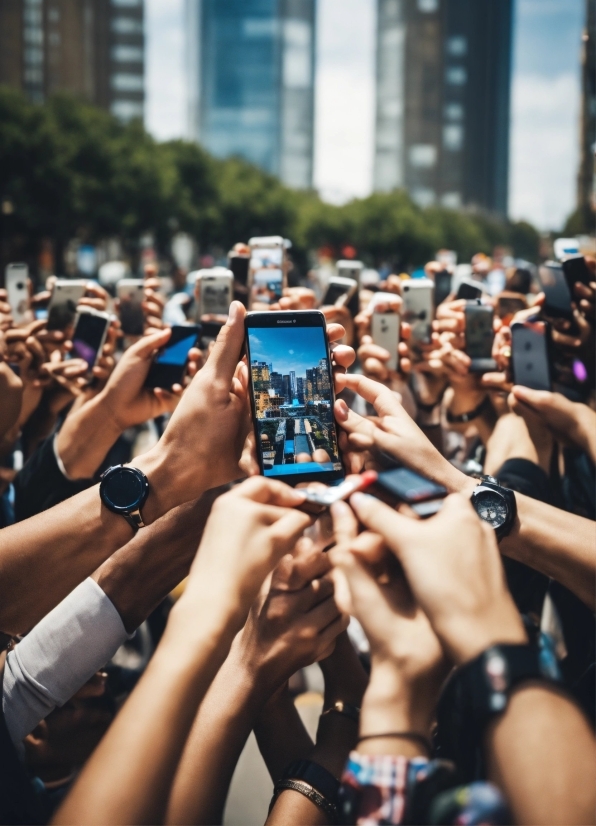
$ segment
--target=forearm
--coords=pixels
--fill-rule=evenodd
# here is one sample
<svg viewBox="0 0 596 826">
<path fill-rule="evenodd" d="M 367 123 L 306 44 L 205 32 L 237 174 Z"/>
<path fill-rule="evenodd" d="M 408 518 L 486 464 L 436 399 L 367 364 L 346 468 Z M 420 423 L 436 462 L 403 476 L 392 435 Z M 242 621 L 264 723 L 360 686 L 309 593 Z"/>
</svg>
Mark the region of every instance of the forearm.
<svg viewBox="0 0 596 826">
<path fill-rule="evenodd" d="M 261 753 L 273 782 L 279 780 L 288 764 L 294 760 L 306 757 L 313 747 L 313 743 L 302 721 L 287 687 L 285 687 L 271 698 L 259 715 L 254 728 L 255 736 Z M 283 737 L 279 736 L 283 731 Z"/>
<path fill-rule="evenodd" d="M 167 822 L 175 824 L 210 824 L 222 822 L 224 808 L 228 790 L 234 770 L 263 701 L 254 678 L 236 654 L 234 647 L 219 671 L 198 711 L 177 771 L 168 805 Z"/>
<path fill-rule="evenodd" d="M 54 823 L 161 823 L 164 818 L 171 785 L 196 711 L 228 650 L 235 628 L 235 622 L 230 613 L 222 609 L 217 617 L 210 611 L 203 616 L 193 616 L 192 630 L 179 625 L 179 616 L 174 616 L 182 604 L 182 599 L 173 611 L 165 634 L 143 677 L 89 761 L 67 799 L 55 816 Z"/>
<path fill-rule="evenodd" d="M 519 824 L 590 824 L 595 822 L 596 792 L 593 769 L 596 753 L 594 738 L 587 721 L 572 702 L 555 691 L 537 684 L 526 684 L 513 692 L 506 712 L 488 729 L 485 742 L 489 778 L 503 790 L 510 804 L 515 822 Z"/>
<path fill-rule="evenodd" d="M 56 448 L 67 474 L 70 479 L 87 479 L 93 477 L 110 449 L 121 434 L 121 430 L 115 422 L 106 405 L 102 403 L 103 396 L 99 395 L 68 415 L 57 436 Z"/>
</svg>

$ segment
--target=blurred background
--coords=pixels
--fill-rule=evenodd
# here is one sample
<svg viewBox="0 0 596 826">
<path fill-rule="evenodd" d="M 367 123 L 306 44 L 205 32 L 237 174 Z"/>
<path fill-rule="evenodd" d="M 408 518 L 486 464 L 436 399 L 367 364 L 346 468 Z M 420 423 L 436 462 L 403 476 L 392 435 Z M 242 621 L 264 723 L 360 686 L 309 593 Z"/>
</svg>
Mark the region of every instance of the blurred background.
<svg viewBox="0 0 596 826">
<path fill-rule="evenodd" d="M 535 262 L 552 254 L 552 240 L 560 234 L 580 237 L 583 250 L 591 249 L 595 215 L 596 69 L 595 47 L 596 5 L 593 0 L 0 0 L 0 264 L 24 259 L 39 281 L 51 273 L 96 276 L 101 266 L 116 259 L 134 273 L 144 262 L 158 260 L 162 274 L 224 262 L 229 247 L 254 235 L 282 234 L 292 241 L 296 274 L 338 258 L 358 257 L 382 273 L 416 270 L 443 248 L 453 250 L 461 263 L 477 252 Z"/>
</svg>

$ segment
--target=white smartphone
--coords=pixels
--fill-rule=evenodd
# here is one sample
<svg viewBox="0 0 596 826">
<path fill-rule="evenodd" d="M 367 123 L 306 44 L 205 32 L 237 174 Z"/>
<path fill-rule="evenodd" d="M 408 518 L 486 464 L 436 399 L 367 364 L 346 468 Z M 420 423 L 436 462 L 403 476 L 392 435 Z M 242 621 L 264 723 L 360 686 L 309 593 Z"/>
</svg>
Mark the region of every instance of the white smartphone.
<svg viewBox="0 0 596 826">
<path fill-rule="evenodd" d="M 329 280 L 326 292 L 322 300 L 321 304 L 325 306 L 338 306 L 343 307 L 348 303 L 358 288 L 358 281 L 351 277 L 331 276 Z"/>
<path fill-rule="evenodd" d="M 73 356 L 86 360 L 90 370 L 95 366 L 104 346 L 110 323 L 110 314 L 98 311 L 90 307 L 81 307 L 78 314 L 72 338 Z"/>
<path fill-rule="evenodd" d="M 411 341 L 416 344 L 429 344 L 431 339 L 433 312 L 433 304 L 434 284 L 432 280 L 424 278 L 418 279 L 409 279 L 402 284 L 402 296 L 404 308 L 402 318 L 411 325 Z"/>
<path fill-rule="evenodd" d="M 392 312 L 378 312 L 374 311 L 372 315 L 371 322 L 371 333 L 373 341 L 375 344 L 387 350 L 390 354 L 390 358 L 386 365 L 390 370 L 397 371 L 399 363 L 398 356 L 398 346 L 400 334 L 400 317 L 398 313 Z"/>
<path fill-rule="evenodd" d="M 87 281 L 82 279 L 76 280 L 58 278 L 54 284 L 48 307 L 47 330 L 63 330 L 74 323 L 77 310 L 78 301 L 83 297 L 87 287 Z"/>
<path fill-rule="evenodd" d="M 339 277 L 355 279 L 358 283 L 364 266 L 362 261 L 356 260 L 344 259 L 346 260 L 338 260 L 336 264 L 337 272 Z"/>
<path fill-rule="evenodd" d="M 223 267 L 216 267 L 209 269 L 203 269 L 198 272 L 195 284 L 195 295 L 197 311 L 197 320 L 199 323 L 202 316 L 210 314 L 227 315 L 233 298 L 233 291 L 234 277 L 232 271 Z"/>
<path fill-rule="evenodd" d="M 8 295 L 8 302 L 10 305 L 13 319 L 16 324 L 23 323 L 26 319 L 26 315 L 29 308 L 30 297 L 29 296 L 29 277 L 28 266 L 24 263 L 9 263 L 5 270 L 5 285 Z"/>
<path fill-rule="evenodd" d="M 267 237 L 254 237 L 249 240 L 250 251 L 249 278 L 249 307 L 252 308 L 256 305 L 268 306 L 277 302 L 282 297 L 287 278 L 286 267 L 286 246 L 284 240 L 281 236 L 271 236 Z"/>
<path fill-rule="evenodd" d="M 144 283 L 143 279 L 133 278 L 126 278 L 119 281 L 117 285 L 117 294 L 119 301 L 119 314 L 123 332 L 127 335 L 139 336 L 143 334 L 144 328 L 144 316 L 142 307 L 142 303 L 144 299 Z"/>
</svg>

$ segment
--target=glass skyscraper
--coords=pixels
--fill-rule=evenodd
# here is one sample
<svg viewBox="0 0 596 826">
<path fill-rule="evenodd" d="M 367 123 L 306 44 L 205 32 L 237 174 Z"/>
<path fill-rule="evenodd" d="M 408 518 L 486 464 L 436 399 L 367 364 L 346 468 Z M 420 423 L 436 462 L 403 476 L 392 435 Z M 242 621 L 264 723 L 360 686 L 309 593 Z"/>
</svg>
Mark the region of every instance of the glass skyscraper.
<svg viewBox="0 0 596 826">
<path fill-rule="evenodd" d="M 289 186 L 304 188 L 312 186 L 313 154 L 315 0 L 186 0 L 187 71 L 189 84 L 188 119 L 188 135 L 217 157 L 240 156 L 279 177 Z"/>
</svg>

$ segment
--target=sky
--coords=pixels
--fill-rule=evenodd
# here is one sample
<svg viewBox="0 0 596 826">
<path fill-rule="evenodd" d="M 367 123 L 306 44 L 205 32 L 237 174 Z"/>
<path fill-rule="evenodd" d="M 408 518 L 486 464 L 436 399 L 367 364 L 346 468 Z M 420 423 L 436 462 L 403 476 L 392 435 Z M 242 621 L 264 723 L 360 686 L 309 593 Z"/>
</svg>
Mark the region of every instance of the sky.
<svg viewBox="0 0 596 826">
<path fill-rule="evenodd" d="M 579 161 L 579 118 L 580 96 L 579 59 L 584 0 L 515 0 L 509 212 L 512 218 L 529 220 L 541 229 L 558 229 L 574 207 L 576 174 Z M 315 185 L 324 199 L 340 204 L 353 197 L 364 197 L 371 192 L 374 140 L 375 0 L 318 0 L 316 111 L 315 116 Z M 159 140 L 184 135 L 186 121 L 184 63 L 184 0 L 146 0 L 147 30 L 147 127 Z"/>
<path fill-rule="evenodd" d="M 306 370 L 318 366 L 320 360 L 327 357 L 322 328 L 317 327 L 313 328 L 302 327 L 298 329 L 286 328 L 282 329 L 272 328 L 260 328 L 255 332 L 249 332 L 251 361 L 262 361 L 268 363 L 272 363 L 274 372 L 288 375 L 291 370 L 295 371 L 297 377 L 306 377 Z"/>
</svg>

